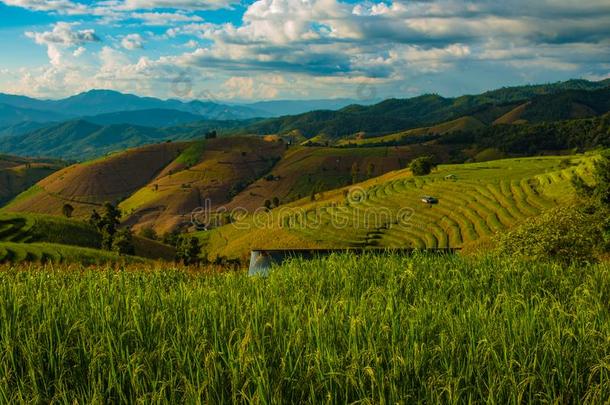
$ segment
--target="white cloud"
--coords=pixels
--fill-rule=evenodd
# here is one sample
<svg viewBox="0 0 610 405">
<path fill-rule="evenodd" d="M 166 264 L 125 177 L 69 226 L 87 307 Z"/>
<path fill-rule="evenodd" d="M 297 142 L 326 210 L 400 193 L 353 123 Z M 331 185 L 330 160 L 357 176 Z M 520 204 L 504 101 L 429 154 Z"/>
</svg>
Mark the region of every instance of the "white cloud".
<svg viewBox="0 0 610 405">
<path fill-rule="evenodd" d="M 479 81 L 468 69 L 476 69 L 480 72 L 503 72 L 521 78 L 525 72 L 557 72 L 565 77 L 583 75 L 604 77 L 608 70 L 610 42 L 610 3 L 606 0 L 583 0 L 577 3 L 567 0 L 510 0 L 505 2 L 442 0 L 413 1 L 409 0 L 348 2 L 335 0 L 257 0 L 245 6 L 241 22 L 212 23 L 205 21 L 197 11 L 231 7 L 235 0 L 110 0 L 85 2 L 78 0 L 3 0 L 7 4 L 59 14 L 85 14 L 96 17 L 96 23 L 128 21 L 131 27 L 166 26 L 165 34 L 145 33 L 146 27 L 128 36 L 112 35 L 120 40 L 112 46 L 126 50 L 141 49 L 146 39 L 146 54 L 154 55 L 135 60 L 135 54 L 107 47 L 99 53 L 85 52 L 88 43 L 100 41 L 93 30 L 78 30 L 74 25 L 59 23 L 50 32 L 30 32 L 26 34 L 37 43 L 46 46 L 50 64 L 44 73 L 31 71 L 30 83 L 37 74 L 42 76 L 36 88 L 40 90 L 69 78 L 80 77 L 78 85 L 69 83 L 63 88 L 75 88 L 84 83 L 98 87 L 155 89 L 159 94 L 168 93 L 168 79 L 182 69 L 190 69 L 199 84 L 226 98 L 249 98 L 311 94 L 344 95 L 363 83 L 397 88 L 424 89 L 436 86 L 435 78 L 452 74 L 459 80 L 458 71 L 464 72 L 464 80 Z M 103 63 L 84 65 L 85 61 L 91 62 L 97 54 Z M 270 79 L 275 75 L 282 78 L 283 82 L 277 83 Z M 80 58 L 78 68 L 72 58 Z"/>
<path fill-rule="evenodd" d="M 228 0 L 126 0 L 122 1 L 116 1 L 108 2 L 116 7 L 130 10 L 147 9 L 172 9 L 195 10 L 214 10 L 228 7 L 232 4 L 238 3 L 239 2 Z"/>
<path fill-rule="evenodd" d="M 52 31 L 40 32 L 26 32 L 26 36 L 33 39 L 37 44 L 41 45 L 58 44 L 58 45 L 73 46 L 80 45 L 89 42 L 99 42 L 100 38 L 95 34 L 95 30 L 90 29 L 75 31 L 71 30 L 75 24 L 60 22 L 55 24 Z"/>
<path fill-rule="evenodd" d="M 86 48 L 82 47 L 77 48 L 73 53 L 74 58 L 75 57 L 79 57 L 83 55 L 86 52 Z"/>
<path fill-rule="evenodd" d="M 183 13 L 154 12 L 140 12 L 138 13 L 132 13 L 131 17 L 142 21 L 144 25 L 159 26 L 168 26 L 180 23 L 191 23 L 204 21 L 201 17 L 194 15 L 190 15 Z"/>
<path fill-rule="evenodd" d="M 81 12 L 83 13 L 87 10 L 84 5 L 75 3 L 69 0 L 2 0 L 2 2 L 10 6 L 14 6 L 36 11 L 49 11 L 68 14 Z"/>
<path fill-rule="evenodd" d="M 279 86 L 282 86 L 285 82 L 284 77 L 277 75 L 272 75 L 268 76 L 262 76 L 255 79 L 251 77 L 231 77 L 223 83 L 223 91 L 220 96 L 225 99 L 274 99 L 279 93 Z"/>
<path fill-rule="evenodd" d="M 129 34 L 122 39 L 121 43 L 122 47 L 128 50 L 142 49 L 144 45 L 144 41 L 140 34 Z"/>
<path fill-rule="evenodd" d="M 72 53 L 73 56 L 78 57 L 84 53 L 84 49 L 83 45 L 94 42 L 101 42 L 100 38 L 96 35 L 94 30 L 89 29 L 81 30 L 73 30 L 74 24 L 63 22 L 59 22 L 53 26 L 52 31 L 40 32 L 26 32 L 25 35 L 34 40 L 36 44 L 47 46 L 47 53 L 51 65 L 55 66 L 59 66 L 64 63 L 65 51 L 71 48 L 78 47 Z"/>
</svg>

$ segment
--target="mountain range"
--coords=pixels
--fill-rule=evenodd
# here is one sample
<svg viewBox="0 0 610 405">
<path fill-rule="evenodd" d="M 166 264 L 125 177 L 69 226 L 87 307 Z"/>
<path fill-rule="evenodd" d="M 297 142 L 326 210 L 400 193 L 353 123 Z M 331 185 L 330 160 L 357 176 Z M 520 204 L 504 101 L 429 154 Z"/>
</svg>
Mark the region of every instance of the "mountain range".
<svg viewBox="0 0 610 405">
<path fill-rule="evenodd" d="M 0 93 L 0 128 L 11 126 L 25 122 L 36 122 L 40 123 L 55 122 L 78 118 L 86 118 L 93 122 L 99 122 L 105 119 L 122 124 L 140 124 L 142 115 L 146 114 L 154 119 L 146 125 L 158 127 L 209 119 L 216 120 L 224 120 L 247 119 L 261 117 L 274 117 L 292 114 L 298 114 L 319 109 L 339 109 L 356 102 L 349 99 L 317 100 L 285 100 L 260 102 L 249 104 L 231 104 L 209 101 L 183 101 L 175 99 L 162 100 L 157 98 L 144 97 L 107 90 L 92 90 L 68 98 L 57 100 L 41 100 L 28 97 Z M 156 114 L 161 112 L 161 116 Z"/>
<path fill-rule="evenodd" d="M 23 156 L 40 156 L 76 160 L 98 157 L 127 148 L 172 140 L 186 140 L 204 137 L 209 132 L 215 131 L 220 135 L 275 135 L 291 138 L 291 142 L 345 146 L 354 146 L 364 138 L 367 144 L 410 144 L 428 139 L 437 132 L 434 128 L 442 128 L 443 133 L 465 128 L 458 123 L 477 123 L 465 126 L 470 130 L 505 124 L 534 124 L 600 116 L 610 110 L 610 80 L 595 82 L 583 80 L 572 80 L 560 83 L 504 88 L 479 94 L 448 98 L 433 94 L 405 99 L 388 99 L 372 105 L 351 104 L 337 110 L 323 109 L 278 117 L 268 117 L 288 111 L 295 111 L 315 107 L 339 107 L 352 101 L 347 99 L 335 100 L 287 101 L 262 102 L 246 106 L 230 105 L 193 101 L 166 100 L 95 90 L 62 100 L 39 100 L 21 96 L 0 95 L 0 123 L 9 124 L 0 129 L 0 152 Z M 266 114 L 268 118 L 259 118 Z"/>
<path fill-rule="evenodd" d="M 531 86 L 501 89 L 477 95 L 470 95 L 453 98 L 447 98 L 433 94 L 407 99 L 389 99 L 370 106 L 352 105 L 337 111 L 323 110 L 285 117 L 266 119 L 245 127 L 241 133 L 290 135 L 296 134 L 306 139 L 327 140 L 335 140 L 357 135 L 370 137 L 384 135 L 398 131 L 434 125 L 469 115 L 488 125 L 503 123 L 528 122 L 532 123 L 598 116 L 610 110 L 610 79 L 601 82 L 573 81 L 553 85 Z"/>
</svg>

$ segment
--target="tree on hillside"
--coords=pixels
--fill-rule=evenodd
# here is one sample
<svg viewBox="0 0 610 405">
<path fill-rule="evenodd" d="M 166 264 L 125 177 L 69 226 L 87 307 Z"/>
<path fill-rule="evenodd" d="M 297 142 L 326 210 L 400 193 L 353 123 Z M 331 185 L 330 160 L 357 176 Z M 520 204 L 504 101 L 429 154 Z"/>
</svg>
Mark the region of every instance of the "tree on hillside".
<svg viewBox="0 0 610 405">
<path fill-rule="evenodd" d="M 415 176 L 421 176 L 430 174 L 432 170 L 436 167 L 431 156 L 420 157 L 415 159 L 410 163 L 409 168 Z"/>
<path fill-rule="evenodd" d="M 589 185 L 581 176 L 573 176 L 572 183 L 578 194 L 584 197 L 591 198 L 598 204 L 603 207 L 610 209 L 610 150 L 606 150 L 601 155 L 594 163 L 593 172 L 593 177 L 594 185 Z"/>
<path fill-rule="evenodd" d="M 374 177 L 375 169 L 375 165 L 371 162 L 370 162 L 367 167 L 367 177 L 370 178 Z"/>
<path fill-rule="evenodd" d="M 588 213 L 591 219 L 599 229 L 601 236 L 599 243 L 599 248 L 607 252 L 610 251 L 610 150 L 605 150 L 601 155 L 594 163 L 592 175 L 594 184 L 590 185 L 581 177 L 576 175 L 572 179 L 572 184 L 579 196 L 584 200 L 581 204 L 581 209 Z"/>
<path fill-rule="evenodd" d="M 354 184 L 358 182 L 359 171 L 360 171 L 359 167 L 358 162 L 354 162 L 351 167 L 351 171 L 350 171 L 352 179 L 352 184 Z"/>
<path fill-rule="evenodd" d="M 264 207 L 268 210 L 270 210 L 272 207 L 272 202 L 268 199 L 264 201 Z"/>
<path fill-rule="evenodd" d="M 158 236 L 156 232 L 152 227 L 149 226 L 142 228 L 139 233 L 139 236 L 152 240 L 158 240 Z"/>
<path fill-rule="evenodd" d="M 209 131 L 211 132 L 207 132 L 205 136 L 205 139 L 213 139 L 217 138 L 217 132 L 215 131 Z"/>
<path fill-rule="evenodd" d="M 130 228 L 124 228 L 116 231 L 112 240 L 111 250 L 121 255 L 132 255 L 136 252 L 133 244 L 133 236 L 132 232 Z"/>
<path fill-rule="evenodd" d="M 67 203 L 63 205 L 62 210 L 63 215 L 67 218 L 71 218 L 73 214 L 74 210 L 74 207 L 71 205 Z"/>
<path fill-rule="evenodd" d="M 99 213 L 94 209 L 89 219 L 89 224 L 99 230 L 100 228 L 101 217 Z"/>
<path fill-rule="evenodd" d="M 194 237 L 189 237 L 182 235 L 179 238 L 176 248 L 176 259 L 181 262 L 185 265 L 190 265 L 200 263 L 201 246 L 198 239 Z"/>
<path fill-rule="evenodd" d="M 102 248 L 106 250 L 112 250 L 113 240 L 115 234 L 120 224 L 121 211 L 109 202 L 104 204 L 104 214 L 100 215 L 95 209 L 89 218 L 89 223 L 100 231 L 102 235 Z"/>
<path fill-rule="evenodd" d="M 274 196 L 272 202 L 274 207 L 279 207 L 280 205 L 280 201 L 278 197 L 276 196 Z"/>
</svg>

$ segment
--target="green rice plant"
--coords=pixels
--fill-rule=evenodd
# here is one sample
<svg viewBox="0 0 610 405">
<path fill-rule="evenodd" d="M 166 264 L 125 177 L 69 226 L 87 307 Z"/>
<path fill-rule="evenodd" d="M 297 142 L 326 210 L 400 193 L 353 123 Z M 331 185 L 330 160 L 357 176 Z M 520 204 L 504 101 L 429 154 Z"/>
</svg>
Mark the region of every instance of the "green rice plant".
<svg viewBox="0 0 610 405">
<path fill-rule="evenodd" d="M 607 364 L 610 347 L 610 319 L 607 302 L 610 291 L 610 265 L 571 266 L 485 257 L 475 259 L 437 255 L 400 256 L 388 254 L 356 256 L 341 254 L 311 261 L 294 260 L 274 269 L 267 278 L 248 277 L 243 273 L 203 274 L 150 266 L 94 268 L 49 266 L 5 267 L 0 273 L 0 403 L 362 403 L 605 403 L 610 397 L 610 369 Z"/>
</svg>

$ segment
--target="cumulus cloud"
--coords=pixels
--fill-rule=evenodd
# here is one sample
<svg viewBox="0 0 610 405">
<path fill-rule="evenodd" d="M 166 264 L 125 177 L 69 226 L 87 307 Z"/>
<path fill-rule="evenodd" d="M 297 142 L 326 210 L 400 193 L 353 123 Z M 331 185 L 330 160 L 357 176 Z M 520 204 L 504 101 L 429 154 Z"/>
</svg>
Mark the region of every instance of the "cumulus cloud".
<svg viewBox="0 0 610 405">
<path fill-rule="evenodd" d="M 80 45 L 89 42 L 99 42 L 100 38 L 96 35 L 94 30 L 90 29 L 80 30 L 74 31 L 72 28 L 76 25 L 64 22 L 56 23 L 51 31 L 41 32 L 26 32 L 26 36 L 33 39 L 39 45 L 57 44 L 71 46 Z"/>
<path fill-rule="evenodd" d="M 141 35 L 139 34 L 129 34 L 122 39 L 121 43 L 122 47 L 128 50 L 142 49 L 144 45 L 144 41 Z"/>
<path fill-rule="evenodd" d="M 14 6 L 36 11 L 48 11 L 68 14 L 82 12 L 82 13 L 86 12 L 86 8 L 84 5 L 73 2 L 69 0 L 2 0 L 2 2 L 10 6 Z"/>
<path fill-rule="evenodd" d="M 60 66 L 63 62 L 66 50 L 76 47 L 78 48 L 72 52 L 73 57 L 78 57 L 82 55 L 85 50 L 83 46 L 88 43 L 100 42 L 101 40 L 92 29 L 77 30 L 73 30 L 76 24 L 60 22 L 53 26 L 52 31 L 38 32 L 26 32 L 25 35 L 34 40 L 36 44 L 47 46 L 47 53 L 51 65 Z"/>
<path fill-rule="evenodd" d="M 204 21 L 201 17 L 194 15 L 189 15 L 184 13 L 154 12 L 139 12 L 137 13 L 132 13 L 131 17 L 142 21 L 144 25 L 159 26 L 168 26 L 180 23 L 190 23 Z"/>
<path fill-rule="evenodd" d="M 172 9 L 195 10 L 214 10 L 228 7 L 232 4 L 238 3 L 239 2 L 228 0 L 126 0 L 122 1 L 117 1 L 109 2 L 116 7 L 133 10 L 142 9 Z"/>
<path fill-rule="evenodd" d="M 409 0 L 348 2 L 343 0 L 258 0 L 246 5 L 240 21 L 217 23 L 207 21 L 205 10 L 231 7 L 235 0 L 108 0 L 85 3 L 74 0 L 4 0 L 5 3 L 35 10 L 67 14 L 81 13 L 104 19 L 127 20 L 135 26 L 165 26 L 165 35 L 148 35 L 147 52 L 163 41 L 169 41 L 171 45 L 153 53 L 158 56 L 131 60 L 135 53 L 126 53 L 107 47 L 99 55 L 101 59 L 121 63 L 101 63 L 107 68 L 91 67 L 86 79 L 118 86 L 131 86 L 139 74 L 138 86 L 166 87 L 167 78 L 181 69 L 189 69 L 196 78 L 206 77 L 217 93 L 229 98 L 278 97 L 298 94 L 339 95 L 328 89 L 334 87 L 353 92 L 362 83 L 388 88 L 423 89 L 438 86 L 440 74 L 453 80 L 470 81 L 473 86 L 483 86 L 480 73 L 492 76 L 492 72 L 522 80 L 558 72 L 563 77 L 578 76 L 605 77 L 610 61 L 610 3 L 606 0 L 583 0 L 576 3 L 570 0 L 511 0 L 503 2 L 466 0 Z M 51 65 L 60 66 L 68 56 L 82 56 L 88 43 L 100 41 L 93 30 L 81 30 L 65 23 L 48 32 L 26 34 L 37 43 L 46 45 Z M 120 37 L 123 50 L 141 49 L 145 43 L 140 33 Z M 281 77 L 283 81 L 274 83 L 271 77 Z M 64 75 L 59 70 L 45 74 Z M 83 59 L 94 55 L 90 52 Z"/>
<path fill-rule="evenodd" d="M 82 47 L 77 48 L 73 53 L 73 56 L 78 57 L 82 56 L 86 51 L 86 48 Z"/>
</svg>

